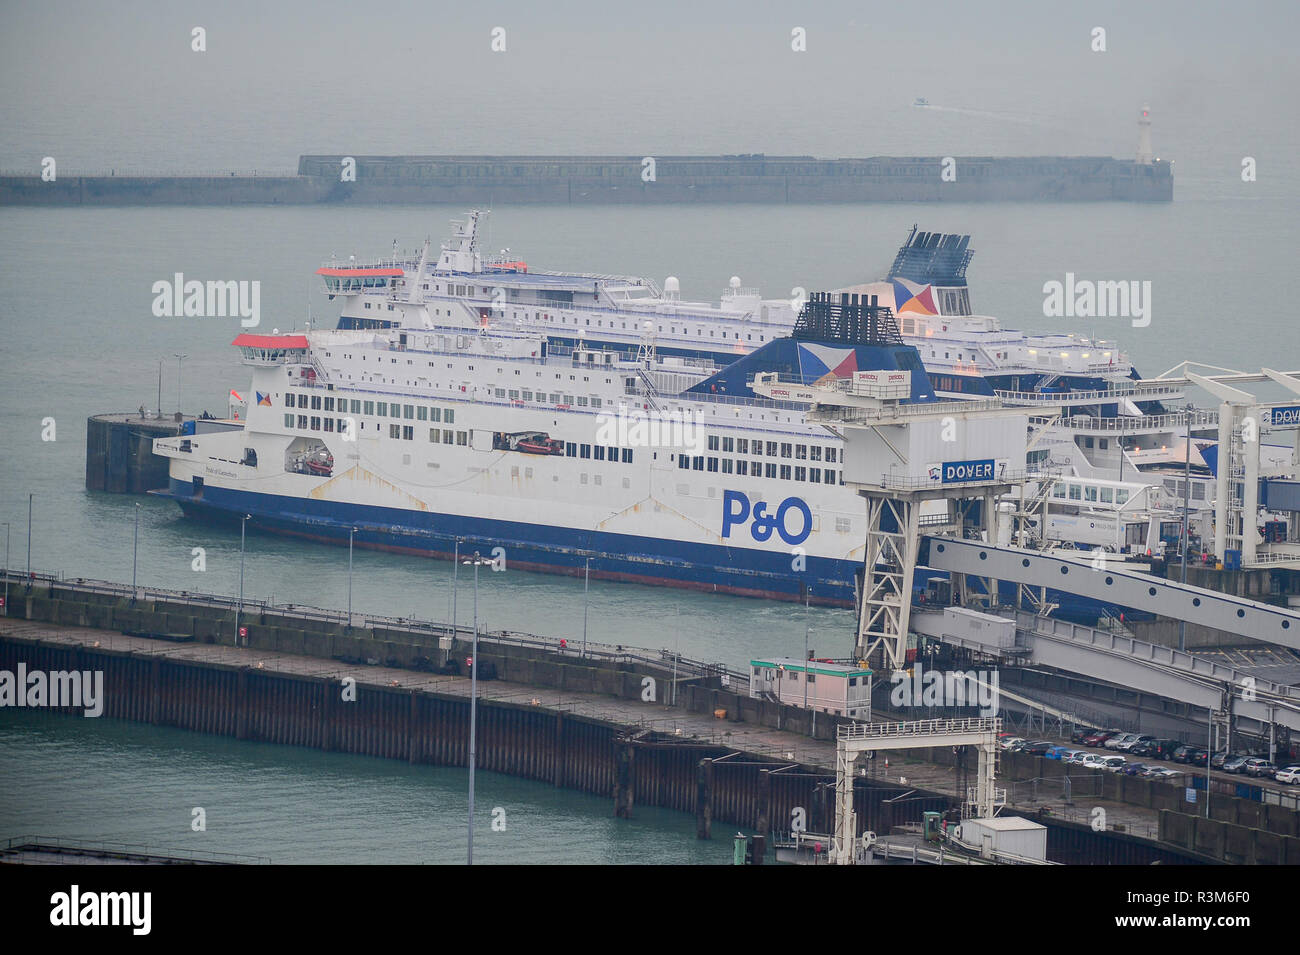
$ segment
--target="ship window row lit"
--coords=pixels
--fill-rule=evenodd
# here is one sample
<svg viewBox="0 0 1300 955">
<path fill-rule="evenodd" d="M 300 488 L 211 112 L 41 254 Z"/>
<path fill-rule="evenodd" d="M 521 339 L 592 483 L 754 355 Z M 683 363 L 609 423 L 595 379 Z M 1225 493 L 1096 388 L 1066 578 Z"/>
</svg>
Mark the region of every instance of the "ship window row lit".
<svg viewBox="0 0 1300 955">
<path fill-rule="evenodd" d="M 713 436 L 707 438 L 707 450 L 727 453 L 750 454 L 751 443 L 753 456 L 763 456 L 765 445 L 767 456 L 816 461 L 824 460 L 828 463 L 837 463 L 838 449 L 834 447 L 829 447 L 752 439 Z"/>
<path fill-rule="evenodd" d="M 585 459 L 606 460 L 616 463 L 633 463 L 633 453 L 632 449 L 572 442 L 565 442 L 564 449 L 565 456 Z"/>
<path fill-rule="evenodd" d="M 455 417 L 454 409 L 371 400 L 365 400 L 287 392 L 284 401 L 285 407 L 346 413 L 424 421 L 454 423 Z"/>
<path fill-rule="evenodd" d="M 1058 483 L 1053 488 L 1052 495 L 1053 499 L 1120 505 L 1128 503 L 1130 495 L 1128 490 L 1120 488 L 1114 489 L 1107 487 L 1101 487 L 1073 484 Z"/>
<path fill-rule="evenodd" d="M 749 461 L 745 459 L 720 458 L 709 456 L 693 456 L 681 454 L 676 456 L 679 469 L 705 471 L 712 473 L 733 474 L 739 476 L 833 485 L 842 482 L 836 470 L 792 465 L 779 465 L 773 462 Z"/>
</svg>

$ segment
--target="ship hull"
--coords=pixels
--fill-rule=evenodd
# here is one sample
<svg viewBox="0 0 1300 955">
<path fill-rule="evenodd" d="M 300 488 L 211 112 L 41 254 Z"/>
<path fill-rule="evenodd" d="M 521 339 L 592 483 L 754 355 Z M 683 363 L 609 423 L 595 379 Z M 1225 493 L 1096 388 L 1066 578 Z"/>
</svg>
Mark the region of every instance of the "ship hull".
<svg viewBox="0 0 1300 955">
<path fill-rule="evenodd" d="M 209 485 L 196 495 L 189 482 L 173 479 L 165 496 L 175 500 L 187 518 L 230 524 L 249 514 L 249 529 L 346 546 L 352 526 L 355 547 L 447 560 L 453 559 L 459 537 L 461 558 L 476 551 L 490 559 L 497 547 L 507 569 L 574 576 L 583 576 L 590 556 L 592 578 L 723 594 L 840 607 L 854 607 L 854 581 L 859 565 L 853 561 L 806 555 L 804 572 L 792 574 L 790 554 L 645 536 L 575 529 L 551 525 L 259 493 Z"/>
</svg>

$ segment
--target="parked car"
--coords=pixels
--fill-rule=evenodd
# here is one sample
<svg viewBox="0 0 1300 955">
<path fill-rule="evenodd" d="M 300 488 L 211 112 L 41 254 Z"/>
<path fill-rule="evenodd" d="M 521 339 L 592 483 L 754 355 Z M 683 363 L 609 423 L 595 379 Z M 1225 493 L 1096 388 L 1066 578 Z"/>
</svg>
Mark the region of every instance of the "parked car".
<svg viewBox="0 0 1300 955">
<path fill-rule="evenodd" d="M 1044 755 L 1045 758 L 1050 759 L 1064 761 L 1079 751 L 1070 747 L 1062 745 L 1054 745 Z"/>
<path fill-rule="evenodd" d="M 1253 777 L 1266 778 L 1271 779 L 1278 768 L 1272 763 L 1266 759 L 1262 758 L 1252 758 L 1246 761 L 1244 769 L 1245 773 Z"/>
<path fill-rule="evenodd" d="M 1128 763 L 1121 768 L 1124 775 L 1133 776 L 1145 775 L 1150 768 L 1144 763 Z"/>
<path fill-rule="evenodd" d="M 1084 743 L 1087 738 L 1095 734 L 1098 730 L 1082 727 L 1074 730 L 1071 734 L 1070 738 L 1072 743 L 1079 744 Z"/>
<path fill-rule="evenodd" d="M 1086 751 L 1080 750 L 1075 752 L 1064 761 L 1075 765 L 1079 765 L 1084 763 L 1087 757 L 1091 755 Z"/>
<path fill-rule="evenodd" d="M 1220 768 L 1225 772 L 1232 774 L 1245 774 L 1249 757 L 1238 755 L 1234 755 L 1225 760 Z"/>
<path fill-rule="evenodd" d="M 1167 767 L 1155 767 L 1147 774 L 1152 778 L 1167 779 L 1184 776 L 1184 772 Z"/>
<path fill-rule="evenodd" d="M 1194 749 L 1189 755 L 1187 761 L 1191 765 L 1203 767 L 1207 765 L 1209 754 L 1207 750 L 1201 749 Z"/>
<path fill-rule="evenodd" d="M 1180 763 L 1188 763 L 1190 755 L 1196 751 L 1196 747 L 1189 745 L 1183 745 L 1176 748 L 1172 754 L 1172 761 Z"/>
<path fill-rule="evenodd" d="M 1225 751 L 1221 751 L 1215 753 L 1211 758 L 1211 768 L 1214 769 L 1222 770 L 1226 761 L 1231 758 L 1236 758 L 1235 754 L 1231 754 Z"/>
<path fill-rule="evenodd" d="M 1103 743 L 1104 748 L 1111 750 L 1117 750 L 1122 744 L 1136 742 L 1139 738 L 1140 734 L 1134 733 L 1125 733 L 1110 737 Z"/>
<path fill-rule="evenodd" d="M 1174 740 L 1162 739 L 1150 739 L 1134 745 L 1130 751 L 1134 755 L 1165 760 L 1170 759 L 1172 754 L 1181 744 Z"/>
<path fill-rule="evenodd" d="M 1089 769 L 1102 769 L 1106 767 L 1104 765 L 1107 758 L 1097 754 L 1087 754 L 1081 762 L 1082 766 Z"/>
<path fill-rule="evenodd" d="M 1018 744 L 1026 742 L 1022 737 L 1009 736 L 999 740 L 998 745 L 1005 750 L 1011 750 Z"/>
<path fill-rule="evenodd" d="M 1276 773 L 1274 778 L 1278 782 L 1291 785 L 1300 785 L 1300 765 L 1292 765 L 1280 770 Z"/>
<path fill-rule="evenodd" d="M 1040 740 L 1025 745 L 1017 751 L 1032 755 L 1043 757 L 1056 745 L 1052 741 Z"/>
<path fill-rule="evenodd" d="M 1103 745 L 1107 740 L 1116 735 L 1120 734 L 1120 730 L 1106 730 L 1099 731 L 1084 739 L 1084 745 L 1097 747 Z"/>
<path fill-rule="evenodd" d="M 1101 768 L 1111 772 L 1121 773 L 1126 765 L 1126 761 L 1124 757 L 1118 756 L 1104 756 L 1100 758 L 1102 762 Z"/>
<path fill-rule="evenodd" d="M 1126 739 L 1121 741 L 1116 745 L 1115 750 L 1123 752 L 1131 752 L 1135 746 L 1148 742 L 1154 742 L 1155 738 L 1149 735 L 1140 735 L 1136 738 L 1131 740 Z"/>
</svg>

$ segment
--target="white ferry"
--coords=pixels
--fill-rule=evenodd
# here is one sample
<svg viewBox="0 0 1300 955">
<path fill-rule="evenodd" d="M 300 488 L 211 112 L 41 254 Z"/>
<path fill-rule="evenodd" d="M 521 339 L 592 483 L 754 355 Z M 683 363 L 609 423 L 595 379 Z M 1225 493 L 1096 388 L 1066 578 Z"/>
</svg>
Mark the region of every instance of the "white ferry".
<svg viewBox="0 0 1300 955">
<path fill-rule="evenodd" d="M 582 273 L 538 273 L 507 253 L 484 257 L 477 245 L 479 214 L 472 211 L 434 261 L 427 245 L 417 261 L 335 262 L 320 269 L 328 292 L 344 300 L 338 328 L 283 335 L 240 335 L 234 343 L 253 372 L 245 421 L 155 443 L 155 451 L 172 459 L 169 494 L 192 516 L 249 518 L 266 530 L 432 556 L 500 547 L 512 566 L 608 578 L 851 606 L 864 536 L 862 501 L 841 484 L 839 435 L 805 421 L 805 405 L 759 399 L 749 387 L 755 372 L 774 372 L 804 382 L 867 371 L 905 372 L 909 400 L 994 394 L 1028 403 L 1080 402 L 1030 460 L 1060 477 L 1108 480 L 1109 454 L 1121 463 L 1112 501 L 1072 501 L 1068 487 L 1058 492 L 1057 514 L 1088 519 L 1045 521 L 1047 535 L 1074 546 L 1143 551 L 1167 528 L 1166 502 L 1133 465 L 1123 474 L 1127 451 L 1089 432 L 1127 418 L 1150 432 L 1159 401 L 1132 400 L 1135 373 L 1118 347 L 1067 336 L 1025 336 L 971 312 L 965 277 L 969 237 L 912 232 L 885 280 L 824 295 L 821 307 L 842 307 L 863 319 L 848 339 L 796 328 L 796 300 L 764 299 L 735 279 L 718 305 L 682 302 L 676 282 Z M 1116 526 L 1097 530 L 1097 513 Z"/>
<path fill-rule="evenodd" d="M 756 398 L 747 384 L 759 370 L 807 381 L 871 370 L 895 373 L 885 385 L 910 401 L 934 400 L 917 351 L 899 340 L 888 310 L 855 301 L 829 307 L 875 317 L 834 341 L 798 329 L 723 367 L 659 354 L 647 335 L 632 358 L 613 348 L 555 346 L 539 331 L 446 325 L 426 309 L 399 313 L 420 323 L 236 337 L 235 342 L 252 374 L 243 425 L 155 441 L 155 452 L 171 458 L 169 496 L 195 517 L 249 520 L 264 530 L 408 553 L 448 557 L 457 549 L 498 556 L 515 568 L 578 574 L 621 580 L 852 606 L 855 575 L 863 560 L 864 514 L 860 499 L 842 483 L 839 435 L 805 421 L 805 406 Z"/>
</svg>

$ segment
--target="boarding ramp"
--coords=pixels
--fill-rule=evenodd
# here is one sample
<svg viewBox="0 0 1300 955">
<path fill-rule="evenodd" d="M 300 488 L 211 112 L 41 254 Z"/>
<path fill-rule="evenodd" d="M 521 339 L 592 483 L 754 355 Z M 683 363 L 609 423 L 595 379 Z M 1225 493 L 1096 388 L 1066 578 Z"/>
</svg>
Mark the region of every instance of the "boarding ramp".
<svg viewBox="0 0 1300 955">
<path fill-rule="evenodd" d="M 1265 733 L 1272 723 L 1300 732 L 1300 688 L 1270 682 L 1177 649 L 1150 644 L 1108 631 L 1021 611 L 1012 618 L 954 608 L 934 609 L 914 606 L 910 622 L 916 633 L 1004 660 L 1010 665 L 1039 665 L 1077 674 L 1116 685 L 1139 688 L 1152 694 L 1216 712 L 1231 710 L 1243 730 Z M 1015 645 L 1007 646 L 1006 628 L 1015 628 Z"/>
<path fill-rule="evenodd" d="M 1044 552 L 945 537 L 927 537 L 922 540 L 929 553 L 922 563 L 933 569 L 1048 588 L 1196 624 L 1267 643 L 1300 649 L 1300 612 L 1123 569 L 1121 562 L 1104 559 L 1095 568 L 1086 552 L 1078 552 L 1080 560 Z"/>
</svg>

